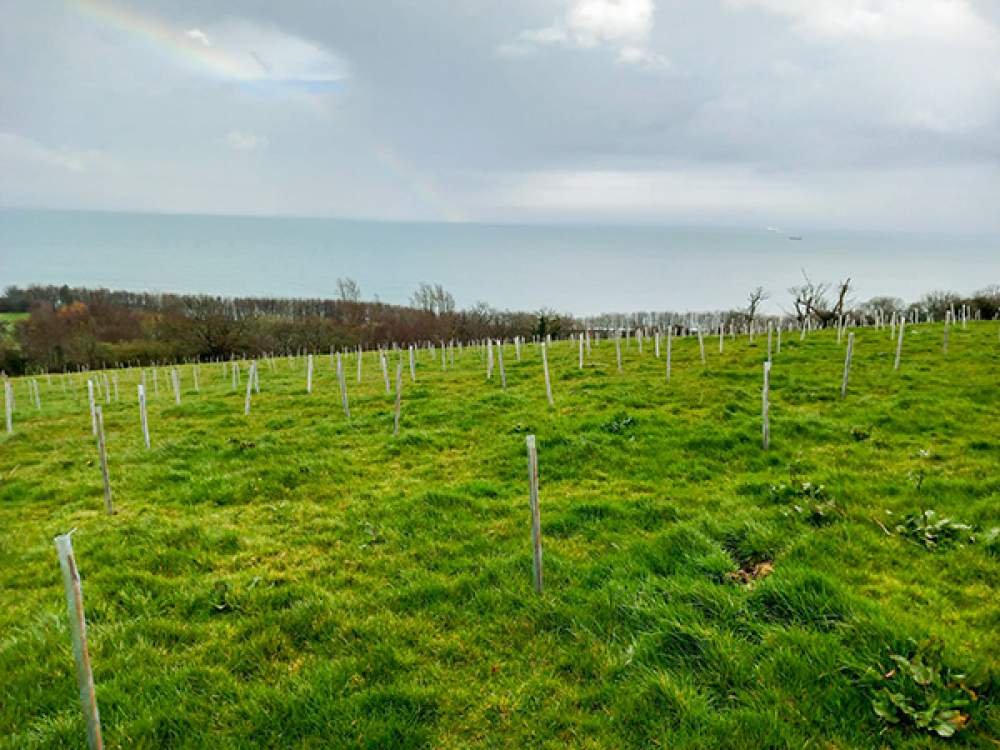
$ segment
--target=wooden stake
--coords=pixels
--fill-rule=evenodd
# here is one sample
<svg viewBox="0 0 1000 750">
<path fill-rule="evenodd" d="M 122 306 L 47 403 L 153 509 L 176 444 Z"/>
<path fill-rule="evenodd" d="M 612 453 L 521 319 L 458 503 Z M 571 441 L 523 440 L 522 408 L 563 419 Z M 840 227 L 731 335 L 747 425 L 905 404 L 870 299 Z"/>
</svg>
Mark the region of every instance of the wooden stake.
<svg viewBox="0 0 1000 750">
<path fill-rule="evenodd" d="M 542 560 L 542 553 L 540 533 L 540 517 L 538 483 L 538 471 L 535 435 L 526 436 L 530 490 L 531 534 L 532 538 L 533 560 L 533 571 L 534 587 L 537 594 L 541 595 L 543 591 Z"/>
<path fill-rule="evenodd" d="M 115 513 L 112 502 L 111 489 L 108 470 L 103 422 L 102 407 L 96 407 L 96 414 L 98 429 L 98 445 L 104 484 L 106 508 L 107 515 L 112 515 Z"/>
<path fill-rule="evenodd" d="M 842 389 L 842 398 L 846 397 L 846 393 L 848 385 L 852 354 L 854 337 L 854 333 L 850 332 L 848 340 L 848 343 Z"/>
<path fill-rule="evenodd" d="M 951 316 L 950 311 L 946 311 L 945 316 L 944 338 L 943 345 L 943 354 L 947 355 L 948 344 L 949 324 Z"/>
<path fill-rule="evenodd" d="M 702 328 L 699 324 L 698 331 L 698 337 L 699 341 L 700 351 L 702 366 L 705 367 L 706 365 L 706 358 L 704 342 Z"/>
<path fill-rule="evenodd" d="M 313 355 L 309 353 L 307 363 L 307 393 L 311 394 L 312 389 L 313 369 Z"/>
<path fill-rule="evenodd" d="M 72 531 L 67 534 L 55 537 L 55 542 L 62 572 L 69 615 L 71 636 L 79 691 L 89 743 L 91 750 L 100 750 L 103 746 L 99 716 L 86 636 L 86 624 L 82 598 L 82 590 L 71 542 Z"/>
<path fill-rule="evenodd" d="M 414 348 L 413 345 L 409 346 L 409 363 L 411 375 L 411 381 L 415 383 L 415 365 L 414 352 Z"/>
</svg>

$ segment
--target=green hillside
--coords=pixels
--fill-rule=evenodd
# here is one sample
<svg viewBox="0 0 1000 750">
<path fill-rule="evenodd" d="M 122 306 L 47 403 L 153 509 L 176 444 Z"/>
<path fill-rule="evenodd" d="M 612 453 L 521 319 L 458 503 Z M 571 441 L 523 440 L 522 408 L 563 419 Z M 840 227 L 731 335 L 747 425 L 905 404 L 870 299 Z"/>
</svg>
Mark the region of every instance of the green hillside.
<svg viewBox="0 0 1000 750">
<path fill-rule="evenodd" d="M 847 398 L 840 398 L 846 347 L 832 330 L 784 335 L 771 372 L 771 450 L 761 447 L 761 395 L 767 336 L 705 339 L 706 367 L 696 337 L 674 338 L 670 378 L 651 341 L 622 343 L 623 373 L 618 373 L 614 340 L 594 345 L 580 370 L 576 342 L 557 342 L 549 353 L 554 407 L 548 406 L 539 347 L 504 347 L 506 392 L 498 366 L 488 381 L 483 348 L 465 346 L 443 370 L 440 352 L 419 351 L 414 384 L 404 352 L 400 436 L 393 438 L 395 394 L 388 396 L 376 353 L 365 353 L 360 384 L 355 354 L 344 358 L 351 419 L 344 415 L 335 368 L 327 354 L 316 354 L 313 393 L 306 393 L 305 361 L 285 357 L 259 361 L 259 389 L 245 418 L 246 362 L 237 388 L 216 362 L 182 369 L 180 406 L 167 386 L 169 367 L 147 375 L 151 450 L 144 448 L 136 397 L 141 370 L 118 371 L 118 399 L 101 394 L 115 515 L 105 516 L 101 470 L 82 376 L 37 376 L 41 409 L 30 401 L 28 379 L 14 380 L 13 434 L 0 437 L 0 748 L 61 748 L 86 746 L 61 575 L 53 538 L 72 529 L 106 747 L 278 747 L 691 747 L 996 747 L 1000 739 L 1000 539 L 1000 345 L 997 322 L 952 326 L 944 356 L 941 324 L 907 327 L 899 372 L 889 329 L 857 329 Z M 537 437 L 545 593 L 533 591 L 526 440 Z"/>
</svg>

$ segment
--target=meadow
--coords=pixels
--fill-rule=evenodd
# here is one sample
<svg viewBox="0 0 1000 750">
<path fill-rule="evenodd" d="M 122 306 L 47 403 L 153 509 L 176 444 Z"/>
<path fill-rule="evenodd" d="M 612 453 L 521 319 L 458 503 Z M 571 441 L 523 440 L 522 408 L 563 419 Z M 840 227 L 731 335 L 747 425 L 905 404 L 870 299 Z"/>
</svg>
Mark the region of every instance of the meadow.
<svg viewBox="0 0 1000 750">
<path fill-rule="evenodd" d="M 834 330 L 784 334 L 771 371 L 771 448 L 761 446 L 761 392 L 768 337 L 706 338 L 703 368 L 697 337 L 674 338 L 670 379 L 651 342 L 624 341 L 619 375 L 614 340 L 595 343 L 579 370 L 577 342 L 556 342 L 549 353 L 555 406 L 548 406 L 538 346 L 505 346 L 506 391 L 497 368 L 488 380 L 483 348 L 466 345 L 443 370 L 440 351 L 419 350 L 414 383 L 404 354 L 400 435 L 393 438 L 395 395 L 387 393 L 376 354 L 365 352 L 360 384 L 354 353 L 344 358 L 351 413 L 346 419 L 331 357 L 316 354 L 312 394 L 307 392 L 304 359 L 283 357 L 258 362 L 260 389 L 245 417 L 246 365 L 236 389 L 219 363 L 202 363 L 196 392 L 191 364 L 183 366 L 179 407 L 160 368 L 157 395 L 147 371 L 151 449 L 144 446 L 135 394 L 140 370 L 119 370 L 119 400 L 101 395 L 115 514 L 105 515 L 101 472 L 82 376 L 38 376 L 41 410 L 29 401 L 27 379 L 16 379 L 13 433 L 0 439 L 0 748 L 86 747 L 62 581 L 53 538 L 72 529 L 106 747 L 432 747 L 915 748 L 1000 746 L 1000 540 L 1000 323 L 952 325 L 945 356 L 941 323 L 907 327 L 899 372 L 889 329 L 856 328 L 848 395 L 841 397 L 845 349 Z M 545 592 L 533 590 L 526 441 L 537 438 Z"/>
<path fill-rule="evenodd" d="M 0 339 L 11 334 L 14 324 L 19 321 L 28 319 L 29 315 L 26 313 L 0 313 Z"/>
</svg>

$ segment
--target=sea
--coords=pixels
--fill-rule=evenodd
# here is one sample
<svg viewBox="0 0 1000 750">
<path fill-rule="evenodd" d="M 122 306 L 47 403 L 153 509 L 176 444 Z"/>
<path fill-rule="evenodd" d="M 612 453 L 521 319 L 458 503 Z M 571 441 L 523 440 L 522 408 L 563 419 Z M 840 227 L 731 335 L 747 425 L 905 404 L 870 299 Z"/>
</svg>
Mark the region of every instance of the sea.
<svg viewBox="0 0 1000 750">
<path fill-rule="evenodd" d="M 363 298 L 404 305 L 420 283 L 441 284 L 463 309 L 483 302 L 497 309 L 531 311 L 545 309 L 587 317 L 606 312 L 709 311 L 741 308 L 751 290 L 760 285 L 771 294 L 762 310 L 777 314 L 792 307 L 788 288 L 802 283 L 804 274 L 817 283 L 850 280 L 856 302 L 887 295 L 911 302 L 932 291 L 947 290 L 967 294 L 1000 282 L 1000 235 L 802 229 L 794 234 L 766 227 L 619 226 L 385 222 L 316 218 L 247 217 L 0 209 L 0 287 L 49 284 L 170 293 L 317 298 L 337 297 L 337 278 L 351 278 L 360 285 Z"/>
</svg>

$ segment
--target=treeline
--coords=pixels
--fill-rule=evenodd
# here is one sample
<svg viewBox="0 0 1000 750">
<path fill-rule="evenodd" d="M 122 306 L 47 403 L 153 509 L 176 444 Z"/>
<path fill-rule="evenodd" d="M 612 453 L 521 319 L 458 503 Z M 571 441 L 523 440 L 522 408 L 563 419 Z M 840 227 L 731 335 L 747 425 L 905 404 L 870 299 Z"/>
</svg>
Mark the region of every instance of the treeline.
<svg viewBox="0 0 1000 750">
<path fill-rule="evenodd" d="M 323 351 L 458 340 L 566 335 L 573 326 L 572 318 L 549 311 L 531 313 L 502 311 L 481 303 L 467 310 L 455 310 L 449 295 L 438 287 L 422 285 L 413 296 L 417 305 L 406 306 L 359 300 L 355 289 L 342 299 L 232 298 L 48 286 L 8 287 L 0 299 L 0 312 L 30 314 L 14 324 L 6 336 L 0 336 L 0 367 L 9 374 L 41 370 L 60 371 L 78 368 L 222 358 L 234 356 Z"/>
<path fill-rule="evenodd" d="M 813 282 L 804 273 L 805 283 L 790 289 L 787 309 L 776 299 L 781 315 L 761 316 L 760 305 L 772 295 L 761 286 L 750 291 L 745 307 L 723 311 L 693 313 L 653 312 L 612 313 L 581 319 L 546 309 L 530 312 L 498 310 L 482 302 L 466 310 L 456 310 L 453 297 L 439 285 L 420 284 L 407 306 L 362 300 L 359 287 L 351 279 L 337 279 L 337 299 L 301 299 L 254 297 L 232 298 L 48 286 L 8 287 L 0 299 L 0 313 L 25 313 L 29 316 L 0 331 L 0 368 L 8 374 L 208 359 L 387 346 L 520 337 L 561 337 L 589 330 L 683 329 L 738 330 L 774 323 L 823 327 L 848 319 L 859 325 L 900 316 L 922 320 L 942 320 L 946 311 L 962 311 L 974 319 L 996 319 L 1000 313 L 1000 284 L 966 296 L 950 292 L 931 292 L 911 304 L 894 297 L 876 297 L 860 304 L 852 300 L 850 279 L 834 284 Z"/>
</svg>

